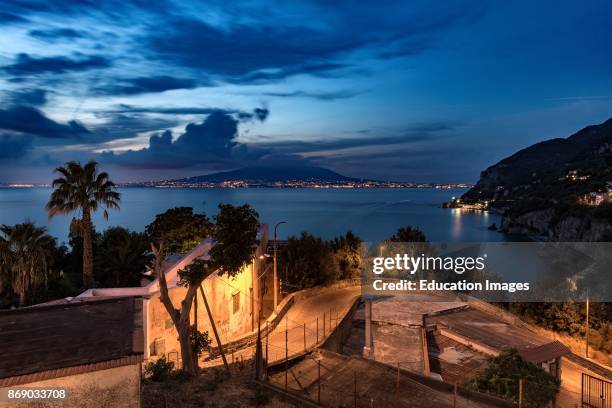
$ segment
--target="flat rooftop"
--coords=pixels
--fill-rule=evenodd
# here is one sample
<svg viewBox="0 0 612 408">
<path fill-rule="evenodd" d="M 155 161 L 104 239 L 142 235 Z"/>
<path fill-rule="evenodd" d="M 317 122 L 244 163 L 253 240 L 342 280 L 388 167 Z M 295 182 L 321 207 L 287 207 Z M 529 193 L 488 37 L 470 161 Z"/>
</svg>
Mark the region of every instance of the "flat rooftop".
<svg viewBox="0 0 612 408">
<path fill-rule="evenodd" d="M 321 405 L 326 406 L 355 406 L 355 385 L 357 390 L 357 407 L 433 407 L 448 408 L 453 407 L 453 396 L 452 387 L 432 379 L 400 371 L 399 377 L 395 368 L 367 360 L 324 351 L 319 353 L 314 352 L 290 367 L 287 377 L 288 389 L 316 402 L 318 397 L 318 367 L 319 361 L 321 366 Z M 499 405 L 489 400 L 485 403 L 481 400 L 459 396 L 458 401 L 459 406 L 481 407 L 508 406 L 502 403 Z M 276 386 L 285 388 L 285 372 L 281 370 L 271 375 L 270 380 Z"/>
<path fill-rule="evenodd" d="M 460 336 L 478 343 L 500 351 L 507 350 L 512 348 L 523 349 L 540 346 L 551 341 L 541 337 L 527 329 L 510 324 L 496 316 L 476 309 L 471 308 L 469 309 L 457 310 L 433 316 L 426 317 L 426 322 L 427 326 L 436 325 L 437 329 L 446 328 L 450 331 Z"/>
<path fill-rule="evenodd" d="M 489 356 L 483 353 L 478 352 L 470 347 L 458 342 L 435 331 L 429 331 L 427 335 L 429 362 L 431 372 L 439 374 L 443 381 L 451 383 L 457 382 L 460 384 L 471 379 L 476 375 L 478 371 L 486 366 Z"/>
</svg>

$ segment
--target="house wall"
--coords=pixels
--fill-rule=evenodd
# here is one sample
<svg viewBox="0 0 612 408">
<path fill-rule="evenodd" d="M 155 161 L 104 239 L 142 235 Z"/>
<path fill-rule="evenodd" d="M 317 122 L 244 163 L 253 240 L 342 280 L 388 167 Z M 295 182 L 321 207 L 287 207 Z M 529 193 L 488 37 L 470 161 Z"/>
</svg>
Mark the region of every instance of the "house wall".
<svg viewBox="0 0 612 408">
<path fill-rule="evenodd" d="M 11 388 L 29 388 L 33 387 L 56 388 L 67 388 L 69 396 L 67 400 L 60 402 L 35 404 L 39 407 L 65 407 L 88 408 L 110 407 L 125 408 L 140 408 L 140 385 L 141 371 L 139 363 L 123 366 L 63 377 L 19 385 Z M 31 403 L 0 403 L 0 408 L 19 408 L 32 406 Z M 2 388 L 3 393 L 8 389 Z"/>
<path fill-rule="evenodd" d="M 253 313 L 257 314 L 257 296 L 251 296 L 257 293 L 257 280 L 253 279 L 253 266 L 255 262 L 245 267 L 239 274 L 234 277 L 210 275 L 203 283 L 203 288 L 221 340 L 224 343 L 252 331 L 255 327 L 255 321 Z M 147 302 L 147 336 L 148 357 L 155 358 L 165 354 L 170 360 L 175 360 L 180 354 L 180 347 L 176 330 L 160 298 L 158 291 Z M 197 292 L 197 307 L 198 330 L 203 331 L 208 331 L 213 347 L 217 345 L 200 291 Z M 178 286 L 169 289 L 170 297 L 175 307 L 180 308 L 180 303 L 186 294 L 187 288 Z M 191 315 L 191 322 L 195 320 L 192 306 Z M 233 309 L 236 295 L 236 309 Z"/>
</svg>

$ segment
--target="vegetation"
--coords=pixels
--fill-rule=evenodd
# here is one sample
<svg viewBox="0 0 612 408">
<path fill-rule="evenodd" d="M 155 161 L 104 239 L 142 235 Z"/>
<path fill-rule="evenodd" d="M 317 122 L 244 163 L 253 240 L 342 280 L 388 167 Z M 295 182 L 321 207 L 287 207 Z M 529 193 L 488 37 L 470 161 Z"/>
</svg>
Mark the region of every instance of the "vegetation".
<svg viewBox="0 0 612 408">
<path fill-rule="evenodd" d="M 206 351 L 207 351 L 211 343 L 211 340 L 209 336 L 208 332 L 202 332 L 198 330 L 194 324 L 190 328 L 190 339 L 192 346 L 193 353 L 196 360 Z"/>
<path fill-rule="evenodd" d="M 155 361 L 146 364 L 144 372 L 146 377 L 152 381 L 165 381 L 170 377 L 174 370 L 174 361 L 167 361 L 163 356 Z"/>
<path fill-rule="evenodd" d="M 586 310 L 585 303 L 572 301 L 555 303 L 513 303 L 505 305 L 509 310 L 529 322 L 554 331 L 564 333 L 574 337 L 584 337 L 586 328 Z M 589 335 L 589 343 L 592 348 L 608 353 L 612 353 L 612 310 L 612 304 L 594 302 L 590 303 L 589 324 L 590 328 Z"/>
<path fill-rule="evenodd" d="M 487 367 L 472 380 L 464 385 L 469 388 L 479 392 L 491 394 L 513 402 L 517 403 L 519 394 L 519 380 L 523 380 L 523 406 L 527 408 L 545 407 L 556 395 L 559 390 L 560 382 L 553 376 L 549 374 L 539 367 L 522 359 L 517 350 L 510 350 L 490 359 Z"/>
<path fill-rule="evenodd" d="M 299 237 L 289 237 L 285 246 L 281 248 L 278 256 L 279 270 L 289 288 L 293 290 L 297 290 L 330 283 L 343 279 L 358 278 L 360 274 L 360 270 L 362 263 L 362 240 L 349 230 L 345 235 L 336 237 L 330 241 L 326 241 L 307 232 L 302 232 Z M 428 242 L 425 234 L 418 229 L 410 226 L 406 226 L 398 229 L 396 233 L 389 238 L 388 242 Z"/>
<path fill-rule="evenodd" d="M 338 267 L 333 256 L 333 252 L 328 244 L 320 238 L 306 232 L 302 232 L 299 238 L 295 237 L 289 237 L 286 245 L 280 251 L 278 255 L 279 270 L 284 272 L 286 282 L 289 287 L 296 289 L 307 288 L 335 281 L 339 275 Z"/>
<path fill-rule="evenodd" d="M 335 258 L 335 264 L 338 268 L 338 279 L 347 279 L 359 277 L 359 269 L 361 265 L 361 250 L 362 242 L 360 238 L 356 236 L 350 229 L 344 236 L 335 237 L 329 244 Z"/>
<path fill-rule="evenodd" d="M 80 234 L 83 240 L 83 288 L 91 288 L 94 284 L 93 245 L 91 214 L 100 208 L 104 208 L 103 213 L 104 218 L 108 219 L 107 209 L 119 209 L 120 194 L 116 191 L 115 186 L 106 172 L 98 172 L 98 167 L 96 161 L 90 161 L 83 166 L 77 162 L 71 161 L 57 168 L 56 172 L 61 175 L 52 182 L 54 190 L 46 207 L 48 211 L 49 218 L 59 214 L 73 214 L 80 215 L 80 219 L 76 217 L 72 220 L 71 229 Z"/>
<path fill-rule="evenodd" d="M 257 244 L 258 214 L 248 205 L 236 207 L 228 204 L 219 204 L 219 213 L 215 215 L 211 230 L 211 235 L 214 241 L 214 245 L 210 252 L 210 260 L 198 260 L 179 272 L 180 282 L 188 288 L 178 310 L 173 304 L 169 295 L 166 279 L 162 269 L 162 263 L 166 253 L 166 245 L 183 247 L 184 243 L 171 241 L 184 236 L 171 230 L 161 233 L 158 237 L 159 241 L 151 243 L 151 247 L 154 254 L 154 271 L 159 280 L 161 300 L 170 316 L 178 334 L 181 351 L 183 358 L 183 371 L 189 375 L 196 375 L 198 371 L 196 356 L 191 339 L 190 311 L 196 294 L 206 276 L 216 270 L 221 274 L 234 276 L 252 259 L 253 249 Z M 175 225 L 179 231 L 183 231 L 187 228 L 181 223 L 190 223 L 190 217 L 180 217 L 177 222 L 168 222 L 168 225 Z M 191 355 L 193 358 L 184 358 Z"/>
<path fill-rule="evenodd" d="M 231 376 L 227 376 L 223 370 L 216 368 L 202 370 L 198 376 L 188 378 L 173 373 L 163 381 L 157 381 L 145 380 L 142 385 L 142 399 L 141 403 L 143 408 L 178 407 L 184 408 L 219 407 L 247 407 L 252 406 L 273 407 L 277 408 L 293 406 L 292 404 L 282 401 L 264 389 L 260 389 L 253 381 L 251 370 L 240 368 L 250 366 L 253 362 L 249 360 L 242 365 L 237 363 L 231 367 Z"/>
<path fill-rule="evenodd" d="M 46 229 L 37 227 L 30 221 L 13 226 L 1 225 L 0 230 L 0 268 L 2 272 L 2 276 L 7 277 L 12 289 L 19 297 L 19 306 L 24 306 L 26 302 L 26 295 L 32 295 L 40 286 L 46 286 L 48 281 L 48 269 L 53 263 L 53 252 L 55 245 L 55 239 L 46 234 Z"/>
<path fill-rule="evenodd" d="M 168 210 L 163 213 L 156 216 L 154 221 L 144 229 L 149 241 L 159 243 L 164 241 L 167 253 L 184 253 L 189 251 L 210 235 L 212 224 L 210 220 L 203 214 L 194 213 L 192 207 L 176 207 Z"/>
<path fill-rule="evenodd" d="M 286 285 L 293 290 L 297 290 L 334 282 L 340 279 L 347 279 L 359 277 L 361 262 L 361 246 L 362 242 L 351 230 L 343 236 L 336 237 L 330 241 L 326 241 L 307 232 L 302 232 L 299 237 L 289 237 L 285 246 L 280 249 L 278 259 L 280 275 L 285 277 Z"/>
<path fill-rule="evenodd" d="M 395 234 L 390 237 L 389 242 L 427 242 L 427 238 L 423 232 L 417 228 L 409 226 L 400 227 Z"/>
<path fill-rule="evenodd" d="M 113 227 L 106 230 L 100 235 L 96 237 L 94 253 L 96 254 L 94 265 L 96 284 L 102 287 L 119 287 L 140 286 L 142 274 L 150 260 L 148 253 L 149 247 L 149 242 L 145 233 L 133 232 L 121 227 Z"/>
</svg>

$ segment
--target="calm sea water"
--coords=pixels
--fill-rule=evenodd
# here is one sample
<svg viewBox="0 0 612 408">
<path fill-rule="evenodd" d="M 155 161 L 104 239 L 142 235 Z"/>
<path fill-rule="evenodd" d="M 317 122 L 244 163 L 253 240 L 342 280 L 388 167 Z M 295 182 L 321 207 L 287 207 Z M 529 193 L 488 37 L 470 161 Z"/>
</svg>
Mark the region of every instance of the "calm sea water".
<svg viewBox="0 0 612 408">
<path fill-rule="evenodd" d="M 304 230 L 328 239 L 351 229 L 366 242 L 386 239 L 401 226 L 412 225 L 424 231 L 430 241 L 476 242 L 508 240 L 504 235 L 486 228 L 493 223 L 500 224 L 499 215 L 480 212 L 469 212 L 441 208 L 441 203 L 461 194 L 466 190 L 458 189 L 290 189 L 185 189 L 129 188 L 119 190 L 122 194 L 120 211 L 111 211 L 109 221 L 104 221 L 100 212 L 93 216 L 98 231 L 117 225 L 134 230 L 141 230 L 154 219 L 155 215 L 175 206 L 190 206 L 209 215 L 214 214 L 219 203 L 230 203 L 236 205 L 249 203 L 259 212 L 261 220 L 272 226 L 279 221 L 288 221 L 278 229 L 280 238 L 298 234 Z M 0 224 L 15 224 L 29 219 L 46 228 L 61 241 L 67 240 L 71 217 L 59 216 L 49 222 L 44 206 L 49 197 L 51 190 L 47 188 L 0 188 Z"/>
</svg>

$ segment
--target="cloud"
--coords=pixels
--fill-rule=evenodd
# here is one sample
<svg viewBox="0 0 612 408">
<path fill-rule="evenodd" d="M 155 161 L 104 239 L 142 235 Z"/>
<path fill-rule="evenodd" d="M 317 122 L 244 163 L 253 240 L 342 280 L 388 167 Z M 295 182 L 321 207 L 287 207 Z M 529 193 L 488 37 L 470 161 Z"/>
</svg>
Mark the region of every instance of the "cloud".
<svg viewBox="0 0 612 408">
<path fill-rule="evenodd" d="M 326 101 L 332 101 L 340 99 L 346 99 L 351 98 L 364 93 L 366 91 L 341 90 L 337 91 L 323 92 L 314 92 L 299 90 L 283 92 L 266 92 L 262 95 L 268 96 L 284 98 L 309 98 Z"/>
<path fill-rule="evenodd" d="M 239 78 L 257 71 L 274 68 L 307 67 L 306 63 L 315 63 L 317 58 L 321 64 L 319 69 L 331 69 L 338 68 L 335 63 L 328 67 L 326 59 L 335 56 L 339 53 L 354 48 L 358 42 L 353 36 L 332 37 L 323 32 L 302 27 L 288 27 L 280 25 L 272 25 L 264 28 L 246 25 L 236 25 L 230 30 L 224 30 L 187 17 L 181 17 L 167 25 L 165 29 L 152 33 L 149 42 L 150 49 L 155 59 L 171 60 L 179 64 L 222 76 Z M 313 64 L 310 69 L 316 68 Z"/>
<path fill-rule="evenodd" d="M 32 147 L 32 136 L 15 135 L 5 134 L 0 134 L 0 159 L 15 159 L 20 158 L 24 156 L 29 152 Z"/>
<path fill-rule="evenodd" d="M 200 86 L 215 86 L 212 82 L 185 78 L 181 78 L 162 75 L 163 76 L 141 77 L 116 79 L 110 84 L 93 89 L 95 93 L 106 95 L 133 95 L 147 93 L 155 93 L 178 89 L 193 89 Z"/>
<path fill-rule="evenodd" d="M 346 76 L 347 72 L 368 58 L 382 60 L 419 55 L 435 47 L 437 36 L 451 27 L 473 22 L 475 18 L 482 16 L 485 8 L 479 2 L 443 7 L 432 7 L 427 3 L 415 2 L 410 8 L 401 2 L 389 1 L 383 5 L 354 4 L 341 1 L 332 3 L 304 2 L 300 6 L 278 5 L 267 14 L 252 18 L 264 6 L 257 2 L 244 2 L 231 6 L 222 6 L 215 18 L 199 18 L 197 14 L 177 13 L 166 19 L 166 25 L 146 34 L 143 50 L 149 59 L 204 72 L 229 83 L 252 84 L 280 81 L 291 76 L 305 74 L 316 76 Z M 362 68 L 358 73 L 368 72 Z"/>
<path fill-rule="evenodd" d="M 3 11 L 1 12 L 0 13 L 0 23 L 14 23 L 18 22 L 20 23 L 28 21 L 24 18 L 16 14 L 8 12 Z"/>
<path fill-rule="evenodd" d="M 331 78 L 342 76 L 345 71 L 353 66 L 345 63 L 317 63 L 315 64 L 300 64 L 293 66 L 255 71 L 240 76 L 232 77 L 226 77 L 225 80 L 235 84 L 249 84 L 253 85 L 277 82 L 291 76 L 302 74 L 307 74 L 318 77 Z M 364 74 L 363 70 L 359 73 Z"/>
<path fill-rule="evenodd" d="M 121 139 L 130 139 L 138 136 L 142 133 L 165 129 L 176 126 L 179 122 L 174 118 L 167 118 L 153 117 L 149 115 L 117 113 L 108 113 L 104 112 L 97 115 L 98 118 L 104 119 L 104 123 L 98 124 L 94 126 L 90 126 L 93 138 L 97 143 Z"/>
<path fill-rule="evenodd" d="M 29 54 L 21 53 L 16 56 L 16 60 L 13 64 L 2 67 L 4 71 L 12 75 L 22 76 L 23 75 L 32 75 L 48 73 L 54 74 L 58 74 L 76 71 L 83 71 L 98 68 L 105 68 L 110 66 L 111 62 L 107 59 L 101 56 L 84 56 L 80 55 L 74 58 L 62 56 L 50 57 L 31 57 Z"/>
<path fill-rule="evenodd" d="M 354 132 L 366 136 L 323 139 L 304 141 L 285 141 L 265 142 L 258 144 L 263 147 L 273 148 L 278 152 L 298 154 L 303 153 L 315 154 L 319 152 L 339 151 L 347 149 L 382 146 L 401 145 L 405 146 L 427 141 L 431 142 L 442 138 L 449 132 L 456 128 L 455 124 L 442 122 L 433 122 L 431 123 L 416 124 L 400 129 L 384 129 L 376 131 L 375 130 L 365 129 Z"/>
<path fill-rule="evenodd" d="M 61 39 L 68 39 L 83 38 L 87 36 L 87 33 L 83 31 L 70 28 L 56 28 L 52 29 L 38 29 L 30 30 L 28 34 L 32 37 L 48 41 L 53 41 Z"/>
<path fill-rule="evenodd" d="M 244 110 L 213 107 L 198 107 L 194 106 L 190 107 L 164 107 L 154 106 L 150 107 L 142 106 L 137 106 L 125 104 L 120 104 L 118 107 L 109 111 L 115 113 L 145 113 L 171 115 L 207 115 L 219 112 L 237 116 L 241 120 L 245 121 L 252 120 L 257 120 L 261 122 L 265 121 L 269 113 L 268 109 L 264 107 L 256 108 L 249 112 Z"/>
<path fill-rule="evenodd" d="M 9 101 L 14 105 L 25 105 L 38 107 L 44 105 L 47 101 L 47 90 L 43 89 L 23 89 L 15 91 L 9 93 Z"/>
<path fill-rule="evenodd" d="M 116 154 L 110 152 L 102 154 L 102 159 L 108 162 L 122 165 L 128 167 L 155 168 L 185 168 L 200 164 L 205 164 L 212 167 L 231 162 L 232 150 L 238 144 L 235 140 L 238 135 L 238 120 L 227 112 L 217 111 L 212 113 L 202 123 L 191 123 L 187 125 L 184 132 L 173 141 L 172 132 L 168 130 L 150 137 L 148 148 Z"/>
<path fill-rule="evenodd" d="M 78 138 L 90 132 L 79 122 L 73 120 L 63 124 L 59 123 L 50 119 L 39 110 L 30 106 L 12 106 L 7 109 L 0 109 L 0 129 L 46 138 Z"/>
</svg>

